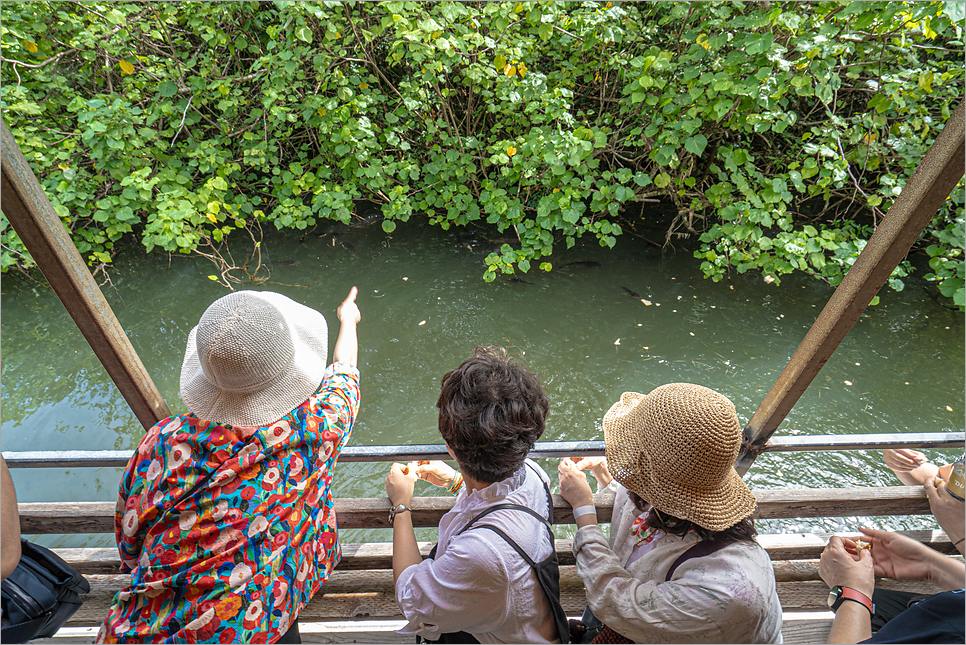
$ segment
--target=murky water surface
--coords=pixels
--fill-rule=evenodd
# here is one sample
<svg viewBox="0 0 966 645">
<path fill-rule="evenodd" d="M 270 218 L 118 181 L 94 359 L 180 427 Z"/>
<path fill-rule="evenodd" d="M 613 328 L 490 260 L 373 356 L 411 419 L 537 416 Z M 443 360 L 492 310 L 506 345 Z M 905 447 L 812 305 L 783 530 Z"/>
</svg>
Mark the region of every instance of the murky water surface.
<svg viewBox="0 0 966 645">
<path fill-rule="evenodd" d="M 552 405 L 543 441 L 601 439 L 600 418 L 624 390 L 646 392 L 663 383 L 689 380 L 718 390 L 733 399 L 743 423 L 748 420 L 832 293 L 822 282 L 790 276 L 778 288 L 750 275 L 717 284 L 701 279 L 694 259 L 684 250 L 667 252 L 626 235 L 612 251 L 587 243 L 553 256 L 553 273 L 532 271 L 519 282 L 482 282 L 482 259 L 500 246 L 480 232 L 447 233 L 411 223 L 388 237 L 375 227 L 268 237 L 262 250 L 271 270 L 270 282 L 255 288 L 279 291 L 326 314 L 333 344 L 337 328 L 334 310 L 353 284 L 360 286 L 362 407 L 352 441 L 356 445 L 439 443 L 435 405 L 441 375 L 464 360 L 478 344 L 505 344 L 541 376 Z M 831 358 L 780 429 L 779 434 L 900 433 L 962 430 L 964 403 L 964 316 L 937 304 L 914 279 L 902 293 L 882 292 L 882 304 L 869 310 Z M 2 289 L 2 450 L 134 449 L 143 430 L 52 291 L 6 277 Z M 186 411 L 177 394 L 186 336 L 209 303 L 227 291 L 207 278 L 214 266 L 203 259 L 131 251 L 122 256 L 103 291 L 172 411 Z M 746 479 L 752 488 L 898 485 L 877 452 L 771 454 L 759 459 Z M 20 502 L 115 500 L 119 469 L 12 470 Z M 847 530 L 867 521 L 885 528 L 934 528 L 932 518 L 905 518 L 785 520 L 760 522 L 762 532 Z M 387 463 L 339 464 L 333 487 L 339 496 L 382 496 Z M 40 541 L 56 546 L 108 546 L 112 535 L 47 536 Z M 387 530 L 346 531 L 346 541 L 390 541 Z M 928 451 L 933 459 L 944 463 L 955 451 Z M 421 482 L 416 494 L 434 494 L 435 489 Z M 433 539 L 433 530 L 424 529 L 419 539 Z M 555 479 L 555 463 L 542 464 Z"/>
</svg>

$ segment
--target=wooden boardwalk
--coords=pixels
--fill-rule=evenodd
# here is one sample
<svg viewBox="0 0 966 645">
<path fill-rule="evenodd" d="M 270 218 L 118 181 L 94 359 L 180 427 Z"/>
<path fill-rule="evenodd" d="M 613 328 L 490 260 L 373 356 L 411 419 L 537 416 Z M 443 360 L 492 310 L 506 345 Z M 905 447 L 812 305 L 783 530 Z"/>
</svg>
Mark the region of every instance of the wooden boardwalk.
<svg viewBox="0 0 966 645">
<path fill-rule="evenodd" d="M 324 586 L 300 615 L 304 643 L 412 643 L 415 638 L 394 633 L 402 618 L 395 601 L 391 567 L 391 544 L 387 543 L 343 544 L 343 559 Z M 818 575 L 818 559 L 831 534 L 760 534 L 759 540 L 773 561 L 780 598 L 784 612 L 783 636 L 786 643 L 825 642 L 832 616 L 826 605 L 828 588 Z M 928 504 L 920 487 L 886 487 L 853 489 L 810 489 L 755 491 L 759 504 L 757 517 L 770 518 L 929 514 Z M 114 548 L 56 549 L 88 578 L 93 589 L 61 635 L 48 642 L 90 642 L 104 616 L 115 593 L 127 583 L 128 576 L 117 574 L 120 561 Z M 23 533 L 113 533 L 113 503 L 19 504 Z M 340 499 L 335 502 L 340 528 L 388 528 L 388 499 Z M 571 540 L 557 540 L 555 545 L 561 565 L 561 600 L 567 614 L 577 618 L 586 604 L 585 589 L 575 569 Z M 440 517 L 452 507 L 455 498 L 415 498 L 413 515 L 416 526 L 437 526 Z M 940 530 L 909 531 L 905 534 L 945 554 L 956 553 L 948 537 Z M 932 594 L 940 590 L 928 583 L 880 579 L 877 586 Z M 554 521 L 560 524 L 573 524 L 571 507 L 558 496 L 554 496 Z M 596 500 L 601 515 L 608 518 L 613 504 L 613 494 L 599 494 Z M 420 550 L 426 558 L 432 544 L 420 542 Z"/>
</svg>

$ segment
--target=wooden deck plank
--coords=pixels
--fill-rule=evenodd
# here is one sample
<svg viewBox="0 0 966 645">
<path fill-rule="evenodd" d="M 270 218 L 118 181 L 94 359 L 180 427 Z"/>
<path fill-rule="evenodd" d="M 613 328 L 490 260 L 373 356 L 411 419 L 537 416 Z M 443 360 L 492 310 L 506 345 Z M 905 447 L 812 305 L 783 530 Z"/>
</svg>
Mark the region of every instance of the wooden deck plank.
<svg viewBox="0 0 966 645">
<path fill-rule="evenodd" d="M 392 644 L 413 643 L 413 636 L 398 634 L 394 631 L 402 621 L 344 621 L 312 622 L 300 621 L 301 642 L 309 644 L 358 643 L 385 643 Z M 813 612 L 784 612 L 782 631 L 784 643 L 791 645 L 825 642 L 831 626 L 833 613 L 826 611 Z M 96 627 L 64 627 L 52 638 L 34 640 L 33 643 L 54 644 L 92 642 L 97 632 Z"/>
<path fill-rule="evenodd" d="M 758 536 L 758 541 L 766 549 L 774 564 L 778 581 L 818 580 L 815 564 L 832 533 L 811 534 L 767 534 Z M 343 559 L 336 569 L 343 571 L 388 569 L 392 567 L 392 543 L 377 542 L 373 543 L 343 543 Z M 53 550 L 84 574 L 110 575 L 119 572 L 120 560 L 116 548 L 65 548 Z M 957 553 L 947 535 L 938 529 L 900 532 L 945 554 Z M 561 565 L 574 565 L 571 539 L 556 540 L 555 548 Z M 433 543 L 420 541 L 419 548 L 424 558 L 428 556 Z"/>
<path fill-rule="evenodd" d="M 922 487 L 866 487 L 849 489 L 790 489 L 753 491 L 758 501 L 758 508 L 755 517 L 764 519 L 893 515 L 927 515 L 931 513 Z M 67 503 L 22 503 L 18 505 L 22 533 L 27 534 L 114 533 L 114 502 L 71 502 Z M 343 498 L 334 500 L 339 528 L 390 528 L 388 521 L 389 502 L 387 498 Z M 412 518 L 415 527 L 436 527 L 442 515 L 452 509 L 455 497 L 416 497 L 413 501 Z M 558 524 L 573 524 L 572 508 L 558 495 L 554 495 L 554 522 Z M 599 516 L 609 518 L 613 508 L 613 492 L 603 492 L 595 497 Z"/>
<path fill-rule="evenodd" d="M 395 601 L 392 573 L 389 569 L 376 571 L 334 571 L 330 578 L 301 614 L 300 618 L 307 622 L 357 620 L 397 620 L 402 618 Z M 126 584 L 129 578 L 122 575 L 90 575 L 91 592 L 80 609 L 69 622 L 70 626 L 98 625 L 106 613 L 114 594 Z M 828 586 L 820 580 L 778 582 L 778 591 L 783 610 L 791 612 L 827 611 Z M 584 587 L 573 566 L 560 567 L 561 601 L 567 615 L 580 615 L 586 603 Z M 878 579 L 876 585 L 882 588 L 900 589 L 917 593 L 936 593 L 940 590 L 934 585 L 925 582 Z"/>
</svg>

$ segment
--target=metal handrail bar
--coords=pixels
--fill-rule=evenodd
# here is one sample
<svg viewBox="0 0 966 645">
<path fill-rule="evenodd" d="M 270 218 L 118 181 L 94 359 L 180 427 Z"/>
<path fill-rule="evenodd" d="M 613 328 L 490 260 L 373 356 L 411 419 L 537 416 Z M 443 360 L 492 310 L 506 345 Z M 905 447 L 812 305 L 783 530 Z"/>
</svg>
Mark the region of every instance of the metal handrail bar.
<svg viewBox="0 0 966 645">
<path fill-rule="evenodd" d="M 924 433 L 794 436 L 773 437 L 765 448 L 765 452 L 792 452 L 838 450 L 866 450 L 888 448 L 954 448 L 966 445 L 966 432 L 947 432 L 943 433 Z M 104 450 L 100 451 L 38 451 L 2 452 L 9 468 L 36 468 L 125 467 L 133 451 Z M 443 444 L 396 446 L 350 446 L 341 451 L 340 462 L 374 462 L 451 459 Z M 537 442 L 529 456 L 533 458 L 548 458 L 600 456 L 605 454 L 604 441 Z"/>
</svg>

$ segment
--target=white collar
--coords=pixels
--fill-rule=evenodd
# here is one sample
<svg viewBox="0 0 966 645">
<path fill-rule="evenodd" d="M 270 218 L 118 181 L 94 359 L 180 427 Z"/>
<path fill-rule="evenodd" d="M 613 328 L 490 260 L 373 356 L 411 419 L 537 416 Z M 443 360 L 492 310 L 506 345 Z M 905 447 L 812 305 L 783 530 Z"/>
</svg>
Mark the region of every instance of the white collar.
<svg viewBox="0 0 966 645">
<path fill-rule="evenodd" d="M 457 499 L 453 510 L 459 512 L 467 512 L 487 507 L 499 502 L 524 485 L 527 476 L 525 463 L 511 476 L 503 480 L 491 484 L 481 489 L 469 491 L 464 487 Z"/>
</svg>

